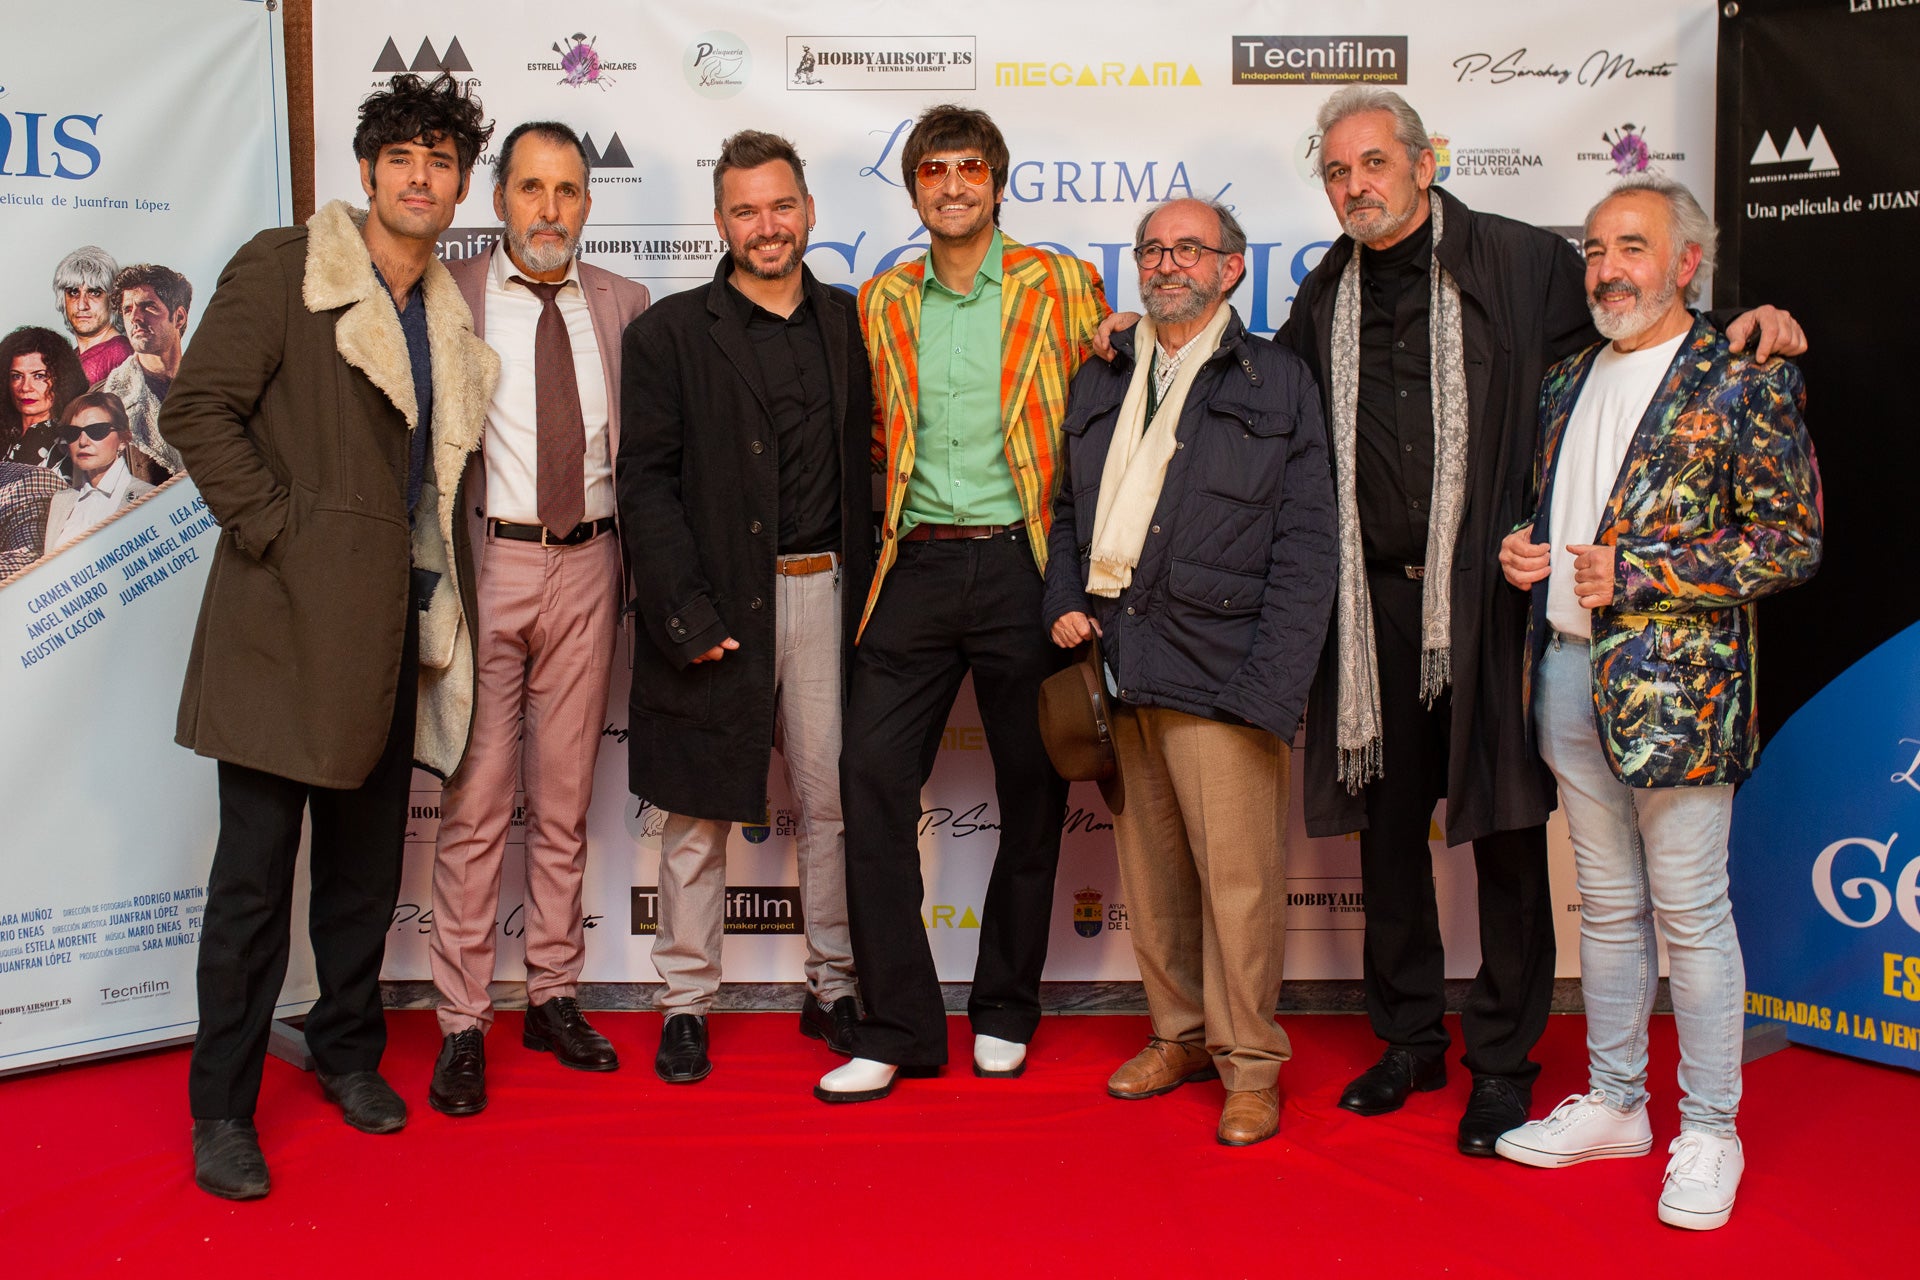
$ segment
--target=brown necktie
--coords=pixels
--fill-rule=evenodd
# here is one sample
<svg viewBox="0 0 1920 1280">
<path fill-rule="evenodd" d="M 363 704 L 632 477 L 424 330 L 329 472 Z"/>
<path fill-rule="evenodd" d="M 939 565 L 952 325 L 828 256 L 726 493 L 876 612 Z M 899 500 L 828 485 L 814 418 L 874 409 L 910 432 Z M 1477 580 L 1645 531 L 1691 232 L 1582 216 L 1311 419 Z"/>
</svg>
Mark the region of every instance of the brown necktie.
<svg viewBox="0 0 1920 1280">
<path fill-rule="evenodd" d="M 532 291 L 543 303 L 535 334 L 537 452 L 536 457 L 538 518 L 552 535 L 565 539 L 579 523 L 584 511 L 584 467 L 585 431 L 570 337 L 555 298 L 564 283 L 540 283 L 515 276 L 511 279 Z"/>
</svg>

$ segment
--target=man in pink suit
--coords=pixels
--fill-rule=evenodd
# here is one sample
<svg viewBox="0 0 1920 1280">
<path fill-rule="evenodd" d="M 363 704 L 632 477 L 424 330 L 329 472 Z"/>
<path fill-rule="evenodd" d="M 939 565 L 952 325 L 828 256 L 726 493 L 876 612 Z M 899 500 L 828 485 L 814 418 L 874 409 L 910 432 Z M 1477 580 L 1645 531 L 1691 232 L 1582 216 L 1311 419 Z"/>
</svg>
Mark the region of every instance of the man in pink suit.
<svg viewBox="0 0 1920 1280">
<path fill-rule="evenodd" d="M 483 1037 L 493 1018 L 487 986 L 494 972 L 501 865 L 518 785 L 526 791 L 526 954 L 528 1009 L 522 1043 L 579 1070 L 612 1071 L 619 1065 L 614 1048 L 582 1016 L 575 998 L 584 956 L 582 900 L 586 823 L 614 653 L 622 573 L 611 466 L 618 447 L 621 334 L 649 302 L 645 287 L 574 259 L 591 203 L 587 152 L 572 129 L 556 122 L 529 122 L 513 130 L 500 149 L 493 200 L 505 233 L 491 254 L 449 264 L 474 316 L 474 330 L 500 355 L 503 371 L 490 405 L 484 440 L 467 479 L 478 609 L 476 694 L 471 742 L 461 767 L 445 784 L 433 881 L 432 973 L 442 1000 L 438 1015 L 444 1040 L 429 1090 L 430 1105 L 448 1115 L 470 1115 L 486 1107 Z"/>
</svg>

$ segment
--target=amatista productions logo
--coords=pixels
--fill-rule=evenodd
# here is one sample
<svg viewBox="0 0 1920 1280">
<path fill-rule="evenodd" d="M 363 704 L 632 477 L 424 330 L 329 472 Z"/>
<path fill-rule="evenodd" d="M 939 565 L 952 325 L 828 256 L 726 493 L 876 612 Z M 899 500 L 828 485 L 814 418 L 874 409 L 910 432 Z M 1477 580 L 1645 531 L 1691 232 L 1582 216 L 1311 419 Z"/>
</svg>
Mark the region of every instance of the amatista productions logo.
<svg viewBox="0 0 1920 1280">
<path fill-rule="evenodd" d="M 1203 81 L 1195 65 L 1171 60 L 1075 60 L 1069 61 L 1035 60 L 997 60 L 994 65 L 994 83 L 996 88 L 1182 88 L 1201 87 Z"/>
<path fill-rule="evenodd" d="M 939 89 L 972 90 L 976 87 L 976 40 L 972 35 L 858 36 L 806 35 L 787 37 L 788 90 L 803 92 L 867 91 Z"/>
<path fill-rule="evenodd" d="M 1805 179 L 1839 177 L 1840 168 L 1821 126 L 1817 124 L 1804 140 L 1798 128 L 1791 129 L 1783 145 L 1777 147 L 1771 132 L 1763 132 L 1749 162 L 1748 183 L 1769 183 Z"/>
<path fill-rule="evenodd" d="M 597 47 L 598 37 L 576 32 L 552 44 L 551 49 L 559 60 L 529 62 L 526 69 L 531 72 L 559 73 L 558 84 L 576 88 L 591 85 L 604 89 L 615 82 L 611 72 L 637 70 L 637 63 L 630 61 L 614 61 L 604 58 Z"/>
<path fill-rule="evenodd" d="M 423 39 L 411 62 L 404 59 L 394 38 L 389 37 L 371 70 L 378 74 L 389 75 L 403 72 L 426 73 L 471 73 L 473 68 L 461 45 L 460 39 L 456 36 L 450 39 L 443 52 L 437 52 L 430 38 Z"/>
<path fill-rule="evenodd" d="M 1322 86 L 1352 83 L 1407 84 L 1409 40 L 1407 36 L 1353 35 L 1237 35 L 1232 37 L 1232 83 L 1236 85 L 1288 86 Z"/>
<path fill-rule="evenodd" d="M 737 95 L 745 86 L 752 72 L 751 51 L 745 40 L 729 31 L 714 30 L 703 33 L 687 46 L 682 59 L 682 69 L 689 86 L 703 97 L 722 99 Z"/>
<path fill-rule="evenodd" d="M 1103 893 L 1090 887 L 1075 893 L 1072 919 L 1075 932 L 1083 938 L 1097 938 L 1104 931 Z"/>
<path fill-rule="evenodd" d="M 1578 161 L 1607 161 L 1616 175 L 1627 177 L 1647 173 L 1659 162 L 1685 162 L 1686 153 L 1659 151 L 1653 148 L 1646 139 L 1644 127 L 1627 121 L 1614 129 L 1603 132 L 1601 139 L 1608 149 L 1604 151 L 1575 153 Z"/>
<path fill-rule="evenodd" d="M 633 170 L 633 163 L 619 135 L 616 131 L 610 135 L 604 149 L 597 147 L 590 132 L 582 136 L 582 144 L 587 153 L 591 170 L 589 182 L 595 185 L 626 185 L 643 183 L 643 177 L 638 174 L 607 172 L 611 170 Z"/>
</svg>

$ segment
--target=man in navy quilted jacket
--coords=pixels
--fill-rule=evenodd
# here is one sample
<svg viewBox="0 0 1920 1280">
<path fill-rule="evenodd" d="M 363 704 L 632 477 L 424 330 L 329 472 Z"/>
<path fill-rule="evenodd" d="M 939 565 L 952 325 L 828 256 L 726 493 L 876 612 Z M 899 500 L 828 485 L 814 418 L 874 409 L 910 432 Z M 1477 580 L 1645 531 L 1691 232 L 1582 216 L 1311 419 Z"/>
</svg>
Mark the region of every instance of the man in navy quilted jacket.
<svg viewBox="0 0 1920 1280">
<path fill-rule="evenodd" d="M 1251 1146 L 1278 1131 L 1277 1078 L 1291 1048 L 1273 1017 L 1282 975 L 1289 756 L 1330 615 L 1336 555 L 1333 491 L 1318 390 L 1299 357 L 1247 332 L 1226 298 L 1245 275 L 1246 236 L 1229 211 L 1211 201 L 1183 200 L 1158 207 L 1137 228 L 1135 251 L 1147 319 L 1114 337 L 1115 360 L 1086 362 L 1073 381 L 1065 424 L 1066 457 L 1049 544 L 1044 620 L 1062 648 L 1100 636 L 1125 802 L 1115 817 L 1115 841 L 1136 956 L 1152 1018 L 1152 1039 L 1108 1080 L 1114 1098 L 1142 1099 L 1218 1074 L 1229 1092 L 1216 1137 L 1223 1145 Z"/>
</svg>

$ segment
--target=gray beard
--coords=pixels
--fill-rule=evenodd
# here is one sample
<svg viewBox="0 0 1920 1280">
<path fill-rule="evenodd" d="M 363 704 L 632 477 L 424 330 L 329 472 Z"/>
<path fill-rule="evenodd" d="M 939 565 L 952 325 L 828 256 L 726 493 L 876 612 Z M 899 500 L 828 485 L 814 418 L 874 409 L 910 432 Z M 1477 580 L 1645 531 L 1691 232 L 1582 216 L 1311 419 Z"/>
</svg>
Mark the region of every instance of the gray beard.
<svg viewBox="0 0 1920 1280">
<path fill-rule="evenodd" d="M 1651 296 L 1642 293 L 1632 310 L 1622 316 L 1605 313 L 1589 295 L 1588 304 L 1596 328 L 1608 341 L 1629 341 L 1644 332 L 1666 313 L 1678 291 L 1677 270 L 1670 271 L 1658 292 Z"/>
<path fill-rule="evenodd" d="M 1156 288 L 1147 290 L 1143 298 L 1143 304 L 1148 315 L 1160 326 L 1189 323 L 1211 313 L 1221 294 L 1218 289 L 1206 289 L 1192 282 L 1184 300 L 1172 301 L 1165 299 Z"/>
<path fill-rule="evenodd" d="M 530 235 L 516 235 L 508 233 L 515 255 L 528 271 L 541 274 L 564 269 L 573 258 L 576 241 L 570 237 L 562 244 L 549 248 L 535 245 Z"/>
<path fill-rule="evenodd" d="M 1344 213 L 1340 219 L 1342 227 L 1351 238 L 1364 245 L 1371 245 L 1392 238 L 1410 223 L 1419 207 L 1417 202 L 1402 214 L 1396 216 L 1389 210 L 1382 209 L 1377 211 L 1379 215 L 1371 228 L 1363 231 Z"/>
</svg>

